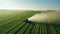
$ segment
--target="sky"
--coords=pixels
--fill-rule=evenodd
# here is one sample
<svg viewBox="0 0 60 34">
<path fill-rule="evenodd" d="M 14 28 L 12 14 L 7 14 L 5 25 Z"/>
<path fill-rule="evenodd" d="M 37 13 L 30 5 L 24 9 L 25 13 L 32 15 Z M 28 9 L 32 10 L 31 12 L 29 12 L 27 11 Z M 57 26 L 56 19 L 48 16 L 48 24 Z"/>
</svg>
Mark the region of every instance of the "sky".
<svg viewBox="0 0 60 34">
<path fill-rule="evenodd" d="M 60 0 L 0 0 L 0 9 L 14 9 L 27 10 L 60 10 Z"/>
</svg>

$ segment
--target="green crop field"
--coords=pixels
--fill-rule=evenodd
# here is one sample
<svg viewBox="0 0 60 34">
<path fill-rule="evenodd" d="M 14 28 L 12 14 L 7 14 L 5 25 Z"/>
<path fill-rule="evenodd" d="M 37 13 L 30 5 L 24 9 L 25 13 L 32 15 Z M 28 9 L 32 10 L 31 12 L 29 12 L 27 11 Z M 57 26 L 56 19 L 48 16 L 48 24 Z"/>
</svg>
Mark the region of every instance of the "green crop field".
<svg viewBox="0 0 60 34">
<path fill-rule="evenodd" d="M 33 25 L 34 24 L 27 23 L 23 21 L 23 20 L 32 16 L 37 13 L 41 13 L 38 11 L 0 11 L 0 34 L 60 34 L 60 24 L 46 24 L 42 23 Z"/>
</svg>

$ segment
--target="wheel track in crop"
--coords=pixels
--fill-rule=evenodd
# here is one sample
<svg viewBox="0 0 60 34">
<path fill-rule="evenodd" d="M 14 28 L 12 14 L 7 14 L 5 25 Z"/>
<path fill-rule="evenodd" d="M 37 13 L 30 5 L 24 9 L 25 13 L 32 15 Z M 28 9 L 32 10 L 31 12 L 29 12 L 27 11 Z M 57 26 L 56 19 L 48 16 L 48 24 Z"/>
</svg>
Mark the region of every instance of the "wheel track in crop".
<svg viewBox="0 0 60 34">
<path fill-rule="evenodd" d="M 58 25 L 57 27 L 56 24 L 53 24 L 54 27 L 57 33 L 58 34 L 60 34 L 59 29 L 58 31 L 59 27 L 57 30 Z"/>
<path fill-rule="evenodd" d="M 31 24 L 30 23 L 23 33 L 24 34 L 25 34 L 26 30 L 28 29 Z"/>
<path fill-rule="evenodd" d="M 26 26 L 26 22 L 24 25 L 19 28 L 16 32 L 13 33 L 16 34 L 22 29 L 25 24 Z"/>
<path fill-rule="evenodd" d="M 7 34 L 11 31 L 15 29 L 15 28 L 21 24 L 23 23 L 19 23 L 19 24 L 7 32 L 5 33 Z"/>
<path fill-rule="evenodd" d="M 50 25 L 48 24 L 46 24 L 47 32 L 47 34 L 52 34 L 50 29 Z"/>
<path fill-rule="evenodd" d="M 34 25 L 33 26 L 30 30 L 29 34 L 31 34 L 31 33 L 33 29 Z"/>
</svg>

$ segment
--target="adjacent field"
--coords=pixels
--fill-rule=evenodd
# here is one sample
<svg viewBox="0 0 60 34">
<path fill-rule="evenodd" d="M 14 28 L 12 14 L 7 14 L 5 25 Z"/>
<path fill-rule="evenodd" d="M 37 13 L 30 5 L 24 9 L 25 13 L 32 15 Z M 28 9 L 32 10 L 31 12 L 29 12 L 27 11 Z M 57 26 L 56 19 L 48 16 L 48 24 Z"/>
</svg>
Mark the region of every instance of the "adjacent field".
<svg viewBox="0 0 60 34">
<path fill-rule="evenodd" d="M 44 23 L 39 24 L 35 24 L 35 25 L 24 22 L 23 23 L 23 19 L 28 18 L 35 14 L 36 13 L 40 13 L 35 11 L 35 12 L 30 11 L 26 11 L 22 12 L 21 10 L 21 12 L 17 11 L 16 12 L 12 11 L 11 12 L 5 11 L 2 12 L 0 12 L 0 34 L 60 34 L 60 24 L 42 24 Z"/>
</svg>

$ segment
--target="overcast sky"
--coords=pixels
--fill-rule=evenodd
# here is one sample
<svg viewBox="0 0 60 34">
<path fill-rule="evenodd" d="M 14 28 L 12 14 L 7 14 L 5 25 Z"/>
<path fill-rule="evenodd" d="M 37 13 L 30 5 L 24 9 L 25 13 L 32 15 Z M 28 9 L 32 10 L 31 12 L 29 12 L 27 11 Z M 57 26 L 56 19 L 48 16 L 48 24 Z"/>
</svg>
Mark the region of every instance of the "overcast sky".
<svg viewBox="0 0 60 34">
<path fill-rule="evenodd" d="M 36 10 L 35 9 L 45 10 L 52 9 L 53 10 L 54 9 L 59 10 L 60 8 L 60 0 L 0 0 L 0 9 L 15 9 L 28 10 L 34 10 L 32 9 Z"/>
</svg>

